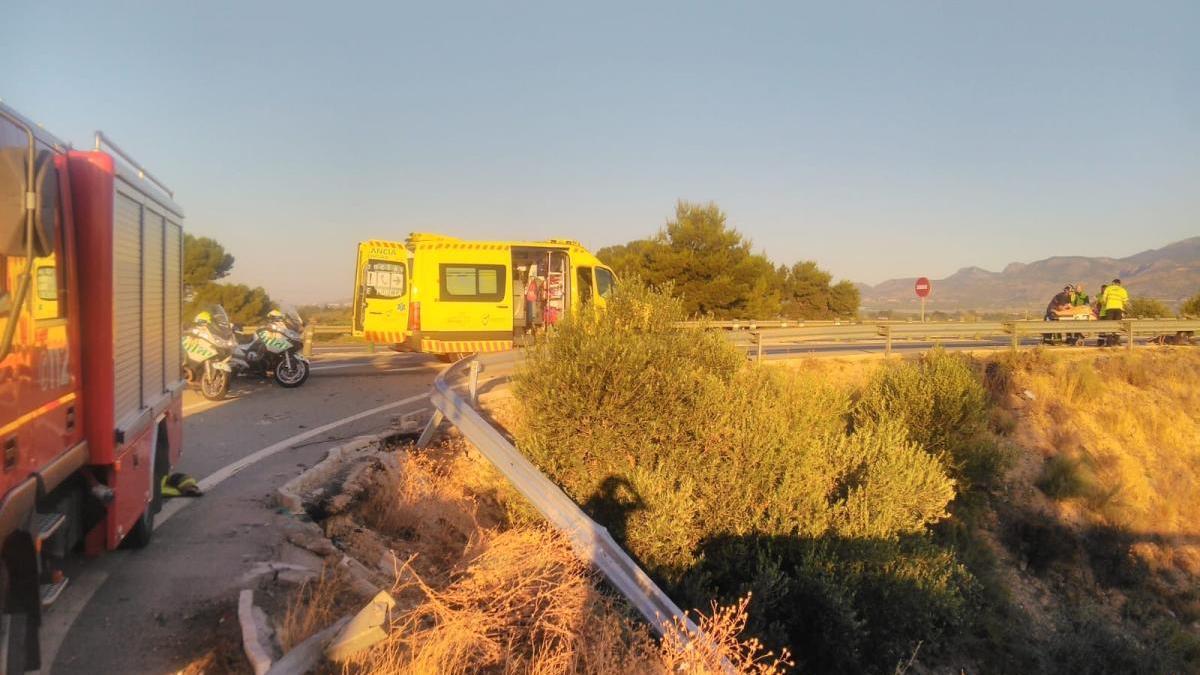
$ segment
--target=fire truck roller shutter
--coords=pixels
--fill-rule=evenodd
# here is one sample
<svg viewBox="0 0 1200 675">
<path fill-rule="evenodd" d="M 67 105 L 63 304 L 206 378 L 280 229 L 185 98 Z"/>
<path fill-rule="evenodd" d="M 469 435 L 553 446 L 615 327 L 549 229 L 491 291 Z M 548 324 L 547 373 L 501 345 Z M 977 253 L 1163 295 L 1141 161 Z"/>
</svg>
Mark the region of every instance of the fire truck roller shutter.
<svg viewBox="0 0 1200 675">
<path fill-rule="evenodd" d="M 26 251 L 25 230 L 26 222 L 25 197 L 27 190 L 26 147 L 7 146 L 0 149 L 0 254 L 12 256 L 23 256 Z M 38 256 L 46 256 L 54 251 L 57 228 L 59 189 L 58 173 L 54 163 L 54 154 L 46 149 L 36 155 L 33 191 L 37 194 L 34 227 L 34 253 Z"/>
<path fill-rule="evenodd" d="M 164 331 L 166 383 L 169 386 L 181 379 L 182 375 L 180 370 L 182 362 L 181 345 L 181 319 L 182 279 L 181 275 L 182 239 L 182 226 L 168 217 L 166 224 L 164 250 L 165 254 L 164 307 Z"/>
<path fill-rule="evenodd" d="M 158 402 L 165 388 L 164 375 L 165 369 L 164 328 L 164 238 L 165 218 L 148 205 L 143 207 L 142 248 L 142 334 L 142 393 L 141 408 L 152 407 Z"/>
<path fill-rule="evenodd" d="M 142 309 L 141 304 L 142 205 L 130 196 L 118 191 L 114 197 L 113 271 L 114 279 L 113 315 L 114 398 L 114 418 L 118 423 L 139 410 L 141 405 L 141 358 L 142 340 L 137 337 L 141 334 Z"/>
</svg>

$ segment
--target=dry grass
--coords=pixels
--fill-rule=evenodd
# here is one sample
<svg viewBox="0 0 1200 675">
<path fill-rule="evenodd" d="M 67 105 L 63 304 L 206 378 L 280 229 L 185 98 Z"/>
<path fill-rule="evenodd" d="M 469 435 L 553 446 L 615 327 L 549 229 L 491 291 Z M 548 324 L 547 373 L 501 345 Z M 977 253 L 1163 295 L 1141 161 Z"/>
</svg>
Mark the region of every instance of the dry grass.
<svg viewBox="0 0 1200 675">
<path fill-rule="evenodd" d="M 1065 517 L 1081 524 L 1115 526 L 1142 535 L 1196 539 L 1200 534 L 1200 411 L 1200 352 L 1184 349 L 1144 349 L 1131 354 L 1070 354 L 1036 363 L 1016 363 L 1017 386 L 1031 390 L 1037 398 L 1028 405 L 1017 438 L 1024 447 L 1040 450 L 1046 458 L 1061 457 L 1080 466 L 1081 480 L 1089 484 L 1061 506 Z"/>
<path fill-rule="evenodd" d="M 438 590 L 405 565 L 394 593 L 402 596 L 415 589 L 424 600 L 397 616 L 389 638 L 344 666 L 347 673 L 375 673 L 391 675 L 493 673 L 628 675 L 634 673 L 729 673 L 721 664 L 728 663 L 734 673 L 774 675 L 790 665 L 785 652 L 779 659 L 764 651 L 757 641 L 739 639 L 747 620 L 748 597 L 732 607 L 713 606 L 713 614 L 697 617 L 703 639 L 680 622 L 661 643 L 654 640 L 645 628 L 621 614 L 611 599 L 598 592 L 596 575 L 575 555 L 564 538 L 544 528 L 521 528 L 499 533 L 487 541 L 478 555 L 452 574 L 456 581 Z"/>
<path fill-rule="evenodd" d="M 399 468 L 379 472 L 367 498 L 356 512 L 363 524 L 387 538 L 390 547 L 401 561 L 415 556 L 423 575 L 434 576 L 438 570 L 448 570 L 460 561 L 470 547 L 489 529 L 499 525 L 495 514 L 481 512 L 480 504 L 474 493 L 467 489 L 461 476 L 452 469 L 453 463 L 409 453 L 398 453 Z"/>
<path fill-rule="evenodd" d="M 552 535 L 542 529 L 511 530 L 492 537 L 479 555 L 453 574 L 457 580 L 440 590 L 431 586 L 409 568 L 403 569 L 395 591 L 402 595 L 410 588 L 418 590 L 425 600 L 401 616 L 391 633 L 392 638 L 365 655 L 358 665 L 373 673 L 468 673 L 489 670 L 497 672 L 530 672 L 532 663 L 546 664 L 569 660 L 572 648 L 580 637 L 593 586 L 588 570 L 566 547 L 557 544 Z"/>
<path fill-rule="evenodd" d="M 279 628 L 279 636 L 280 642 L 286 652 L 329 625 L 346 613 L 341 601 L 345 598 L 346 586 L 337 570 L 325 567 L 319 577 L 303 583 L 288 605 Z"/>
<path fill-rule="evenodd" d="M 486 461 L 470 454 L 462 443 L 450 442 L 425 455 L 397 452 L 395 463 L 376 474 L 366 497 L 353 512 L 354 519 L 378 531 L 398 561 L 393 595 L 399 602 L 389 639 L 344 665 L 346 673 L 461 673 L 614 674 L 688 672 L 724 672 L 710 668 L 724 657 L 744 673 L 774 673 L 784 662 L 765 655 L 757 642 L 737 639 L 746 623 L 746 602 L 697 619 L 711 639 L 703 647 L 676 654 L 682 633 L 657 642 L 643 624 L 630 618 L 619 602 L 600 591 L 595 572 L 574 554 L 567 540 L 540 524 L 531 524 L 527 511 L 511 506 L 515 493 Z M 328 573 L 302 589 L 289 607 L 280 632 L 286 645 L 293 646 L 346 612 L 336 604 L 339 581 Z"/>
<path fill-rule="evenodd" d="M 764 649 L 756 638 L 742 639 L 741 635 L 749 618 L 747 608 L 751 598 L 747 595 L 733 605 L 721 606 L 714 602 L 709 615 L 696 615 L 696 628 L 692 629 L 679 619 L 674 621 L 674 630 L 664 637 L 660 653 L 666 672 L 723 675 L 729 671 L 757 675 L 777 675 L 785 672 L 793 664 L 786 649 L 778 656 Z"/>
</svg>

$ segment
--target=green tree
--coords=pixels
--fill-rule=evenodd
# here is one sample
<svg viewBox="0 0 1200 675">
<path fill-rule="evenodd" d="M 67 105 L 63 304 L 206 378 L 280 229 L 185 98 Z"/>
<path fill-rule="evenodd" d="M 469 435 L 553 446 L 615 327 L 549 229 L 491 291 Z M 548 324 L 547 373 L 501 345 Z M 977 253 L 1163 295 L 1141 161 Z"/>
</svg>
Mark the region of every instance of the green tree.
<svg viewBox="0 0 1200 675">
<path fill-rule="evenodd" d="M 605 247 L 598 250 L 596 256 L 613 270 L 619 278 L 645 277 L 651 250 L 661 246 L 662 242 L 652 239 L 642 239 L 633 241 L 623 244 Z"/>
<path fill-rule="evenodd" d="M 832 275 L 818 267 L 816 261 L 803 261 L 788 267 L 780 267 L 778 273 L 781 290 L 783 315 L 790 318 L 809 319 L 853 316 L 857 314 L 860 300 L 859 289 L 851 282 L 845 280 L 832 285 Z"/>
<path fill-rule="evenodd" d="M 828 312 L 830 283 L 833 278 L 830 274 L 820 269 L 814 261 L 802 261 L 782 270 L 781 278 L 783 298 L 783 313 L 790 318 L 821 318 L 826 316 Z"/>
<path fill-rule="evenodd" d="M 215 240 L 208 237 L 196 237 L 190 234 L 185 234 L 184 245 L 183 278 L 184 284 L 190 289 L 197 289 L 202 286 L 227 276 L 233 267 L 235 260 L 233 256 L 225 251 L 224 247 Z"/>
<path fill-rule="evenodd" d="M 749 318 L 752 297 L 756 291 L 762 294 L 753 304 L 753 310 L 772 316 L 778 313 L 778 305 L 770 299 L 773 268 L 764 256 L 752 253 L 750 243 L 736 230 L 727 226 L 726 216 L 715 203 L 701 204 L 679 201 L 676 207 L 675 219 L 668 222 L 657 238 L 660 245 L 647 249 L 646 281 L 657 286 L 673 285 L 675 294 L 683 300 L 685 311 L 690 315 L 709 315 L 720 318 Z"/>
<path fill-rule="evenodd" d="M 1180 309 L 1181 314 L 1189 317 L 1200 318 L 1200 293 L 1197 293 L 1195 296 L 1184 302 Z"/>
<path fill-rule="evenodd" d="M 262 320 L 273 305 L 268 293 L 261 287 L 251 288 L 243 284 L 216 283 L 216 280 L 226 277 L 232 269 L 235 260 L 220 243 L 210 237 L 196 237 L 190 234 L 185 234 L 184 246 L 183 277 L 186 301 L 183 322 L 190 322 L 199 311 L 218 304 L 223 306 L 234 323 L 252 324 Z"/>
<path fill-rule="evenodd" d="M 1167 318 L 1175 315 L 1163 302 L 1155 299 L 1140 297 L 1136 297 L 1131 299 L 1127 314 L 1132 318 Z"/>
<path fill-rule="evenodd" d="M 848 316 L 852 317 L 857 315 L 861 300 L 860 291 L 854 283 L 847 280 L 843 280 L 831 287 L 829 305 L 830 310 L 833 315 L 839 317 Z"/>
<path fill-rule="evenodd" d="M 720 318 L 744 318 L 777 316 L 779 311 L 778 291 L 773 268 L 764 255 L 752 253 L 750 243 L 736 230 L 727 226 L 725 214 L 714 203 L 700 204 L 681 201 L 677 203 L 675 216 L 653 239 L 636 241 L 602 250 L 599 255 L 621 276 L 639 276 L 653 286 L 672 286 L 674 294 L 682 300 L 685 311 L 691 316 L 704 315 Z"/>
<path fill-rule="evenodd" d="M 232 322 L 240 324 L 254 324 L 265 318 L 267 312 L 272 308 L 273 304 L 267 292 L 261 287 L 251 288 L 244 284 L 210 283 L 202 286 L 194 292 L 189 302 L 188 309 L 185 314 L 185 319 L 190 320 L 199 311 L 215 305 L 223 305 Z"/>
<path fill-rule="evenodd" d="M 781 315 L 793 318 L 818 318 L 856 315 L 859 307 L 859 290 L 847 280 L 832 285 L 832 277 L 811 261 L 776 268 L 765 255 L 753 252 L 750 242 L 735 229 L 727 225 L 726 216 L 715 203 L 701 204 L 681 201 L 676 204 L 675 216 L 655 237 L 603 248 L 597 252 L 597 257 L 611 267 L 622 278 L 639 277 L 652 286 L 671 287 L 689 316 L 705 315 L 717 318 L 773 318 Z"/>
</svg>

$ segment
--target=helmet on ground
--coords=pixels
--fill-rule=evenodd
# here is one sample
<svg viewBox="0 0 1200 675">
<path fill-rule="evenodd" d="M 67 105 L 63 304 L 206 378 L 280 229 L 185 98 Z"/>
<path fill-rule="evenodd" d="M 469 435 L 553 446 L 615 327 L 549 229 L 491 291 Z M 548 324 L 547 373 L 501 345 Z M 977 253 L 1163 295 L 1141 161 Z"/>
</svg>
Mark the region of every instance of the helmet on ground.
<svg viewBox="0 0 1200 675">
<path fill-rule="evenodd" d="M 209 311 L 201 311 L 196 315 L 194 319 L 194 323 L 200 325 L 207 325 L 212 323 L 212 317 Z"/>
</svg>

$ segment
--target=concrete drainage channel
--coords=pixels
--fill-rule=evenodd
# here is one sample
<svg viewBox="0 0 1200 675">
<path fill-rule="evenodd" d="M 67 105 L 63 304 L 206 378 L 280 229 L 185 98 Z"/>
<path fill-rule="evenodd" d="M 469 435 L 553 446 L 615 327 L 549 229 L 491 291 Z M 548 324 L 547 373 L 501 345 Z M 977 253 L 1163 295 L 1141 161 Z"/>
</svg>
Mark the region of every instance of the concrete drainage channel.
<svg viewBox="0 0 1200 675">
<path fill-rule="evenodd" d="M 259 562 L 243 576 L 237 611 L 245 654 L 256 675 L 297 674 L 312 671 L 324 658 L 338 663 L 387 637 L 386 631 L 395 603 L 385 589 L 390 588 L 393 580 L 383 569 L 383 562 L 374 570 L 340 548 L 326 533 L 321 523 L 347 510 L 362 496 L 374 473 L 397 465 L 397 452 L 418 438 L 419 423 L 407 419 L 403 429 L 357 438 L 328 452 L 324 459 L 276 490 L 276 503 L 293 516 L 285 527 L 286 546 L 277 561 Z M 255 602 L 255 586 L 262 591 L 266 583 L 294 587 L 296 594 L 304 584 L 317 581 L 326 570 L 334 570 L 360 600 L 355 611 L 350 611 L 285 652 L 280 641 L 284 616 L 272 616 Z"/>
</svg>

